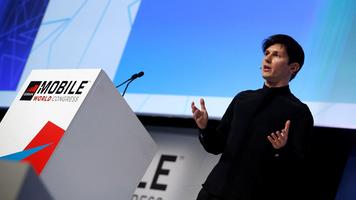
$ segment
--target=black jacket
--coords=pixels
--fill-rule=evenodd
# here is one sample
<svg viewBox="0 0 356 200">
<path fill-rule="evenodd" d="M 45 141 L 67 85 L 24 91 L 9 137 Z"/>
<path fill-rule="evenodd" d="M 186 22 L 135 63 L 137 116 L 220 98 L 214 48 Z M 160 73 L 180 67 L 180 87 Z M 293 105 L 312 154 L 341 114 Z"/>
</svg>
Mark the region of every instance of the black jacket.
<svg viewBox="0 0 356 200">
<path fill-rule="evenodd" d="M 278 199 L 300 199 L 303 189 L 301 181 L 303 173 L 305 156 L 313 125 L 313 118 L 308 107 L 304 104 L 291 93 L 288 86 L 279 88 L 269 88 L 265 86 L 261 89 L 252 91 L 252 90 L 242 92 L 235 96 L 226 111 L 218 127 L 211 127 L 208 122 L 208 127 L 201 131 L 200 140 L 206 151 L 214 154 L 218 154 L 222 153 L 220 160 L 209 175 L 203 186 L 208 192 L 227 200 Z M 287 120 L 291 120 L 288 138 L 286 146 L 278 150 L 274 149 L 266 136 L 283 129 Z"/>
</svg>

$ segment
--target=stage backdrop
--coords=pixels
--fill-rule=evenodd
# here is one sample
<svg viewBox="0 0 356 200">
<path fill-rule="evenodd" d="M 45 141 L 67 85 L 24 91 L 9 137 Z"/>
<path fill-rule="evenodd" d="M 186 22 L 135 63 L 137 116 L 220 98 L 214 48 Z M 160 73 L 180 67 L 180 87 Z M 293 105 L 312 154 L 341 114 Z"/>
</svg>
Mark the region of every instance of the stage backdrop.
<svg viewBox="0 0 356 200">
<path fill-rule="evenodd" d="M 296 79 L 291 82 L 291 88 L 299 98 L 310 106 L 317 126 L 356 128 L 356 94 L 354 88 L 356 84 L 356 60 L 354 56 L 356 49 L 356 0 L 292 0 L 288 1 L 234 0 L 206 1 L 202 0 L 102 0 L 98 1 L 80 0 L 2 0 L 0 6 L 0 107 L 8 107 L 32 69 L 46 68 L 78 68 L 99 67 L 103 68 L 116 85 L 140 71 L 144 71 L 145 75 L 131 84 L 125 98 L 136 113 L 144 115 L 153 115 L 183 117 L 190 117 L 190 102 L 205 96 L 210 116 L 216 119 L 220 118 L 232 97 L 241 90 L 260 88 L 263 83 L 259 70 L 263 54 L 261 48 L 262 40 L 271 34 L 282 33 L 291 35 L 304 47 L 306 55 L 305 64 Z M 154 160 L 134 195 L 132 199 L 168 199 L 173 200 L 184 195 L 184 199 L 194 199 L 201 184 L 217 159 L 204 153 L 197 140 L 195 132 L 191 129 L 192 135 L 186 135 L 181 131 L 175 131 L 160 129 L 149 129 L 161 149 Z M 190 182 L 186 182 L 186 177 L 191 178 Z"/>
<path fill-rule="evenodd" d="M 0 106 L 8 107 L 23 81 L 33 68 L 77 68 L 102 67 L 117 85 L 139 71 L 144 71 L 145 75 L 130 85 L 126 99 L 136 112 L 142 114 L 186 117 L 190 117 L 190 101 L 205 97 L 211 118 L 217 119 L 221 117 L 232 97 L 241 90 L 260 88 L 263 83 L 260 73 L 262 55 L 261 41 L 271 34 L 280 33 L 290 34 L 305 48 L 306 58 L 305 64 L 300 73 L 291 83 L 291 87 L 295 94 L 310 106 L 317 126 L 356 128 L 356 94 L 353 87 L 356 83 L 356 78 L 354 52 L 356 52 L 356 2 L 352 0 L 297 0 L 287 1 L 277 0 L 272 3 L 258 0 L 246 1 L 239 0 L 205 1 L 173 0 L 169 1 L 161 0 L 107 0 L 99 1 L 77 0 L 27 1 L 6 1 L 0 4 L 2 10 L 7 11 L 0 18 L 1 55 L 0 76 Z"/>
<path fill-rule="evenodd" d="M 139 185 L 132 197 L 132 200 L 194 200 L 201 188 L 201 185 L 205 180 L 211 170 L 217 162 L 220 156 L 218 156 L 206 153 L 202 146 L 201 146 L 197 137 L 198 133 L 197 129 L 180 128 L 168 127 L 164 128 L 160 127 L 146 127 L 158 146 L 158 151 L 146 172 Z"/>
</svg>

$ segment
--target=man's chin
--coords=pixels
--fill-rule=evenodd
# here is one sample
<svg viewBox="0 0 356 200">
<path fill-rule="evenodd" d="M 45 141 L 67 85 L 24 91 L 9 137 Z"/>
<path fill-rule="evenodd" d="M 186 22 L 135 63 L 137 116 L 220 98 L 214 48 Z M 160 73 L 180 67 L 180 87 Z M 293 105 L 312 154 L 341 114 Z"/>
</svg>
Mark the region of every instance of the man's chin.
<svg viewBox="0 0 356 200">
<path fill-rule="evenodd" d="M 264 74 L 262 74 L 263 79 L 266 81 L 272 81 L 272 77 L 268 75 Z"/>
</svg>

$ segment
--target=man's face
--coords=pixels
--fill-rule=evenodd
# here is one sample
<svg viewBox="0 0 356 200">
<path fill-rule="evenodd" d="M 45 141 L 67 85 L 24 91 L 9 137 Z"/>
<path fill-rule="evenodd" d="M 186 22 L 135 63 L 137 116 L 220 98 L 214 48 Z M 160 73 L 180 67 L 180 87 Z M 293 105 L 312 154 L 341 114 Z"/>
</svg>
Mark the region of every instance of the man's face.
<svg viewBox="0 0 356 200">
<path fill-rule="evenodd" d="M 288 64 L 289 60 L 289 58 L 285 48 L 282 44 L 274 44 L 267 48 L 265 52 L 264 57 L 262 61 L 262 75 L 265 80 L 266 85 L 272 87 L 279 87 L 283 86 L 288 85 L 291 75 L 299 69 L 299 65 L 295 63 Z"/>
</svg>

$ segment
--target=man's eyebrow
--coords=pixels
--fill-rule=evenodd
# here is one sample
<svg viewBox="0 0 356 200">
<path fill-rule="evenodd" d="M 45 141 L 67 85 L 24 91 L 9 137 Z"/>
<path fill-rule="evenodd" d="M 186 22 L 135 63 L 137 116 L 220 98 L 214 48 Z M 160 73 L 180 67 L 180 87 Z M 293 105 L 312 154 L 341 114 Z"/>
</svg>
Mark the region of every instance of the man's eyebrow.
<svg viewBox="0 0 356 200">
<path fill-rule="evenodd" d="M 270 53 L 275 53 L 275 52 L 279 53 L 283 53 L 284 52 L 280 49 L 269 49 L 268 51 L 272 52 Z M 266 50 L 267 52 L 267 49 Z"/>
<path fill-rule="evenodd" d="M 278 53 L 282 51 L 271 49 L 266 49 L 265 52 L 273 53 L 277 52 Z"/>
</svg>

